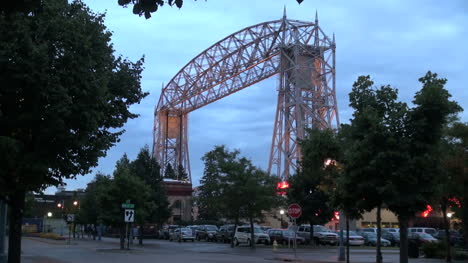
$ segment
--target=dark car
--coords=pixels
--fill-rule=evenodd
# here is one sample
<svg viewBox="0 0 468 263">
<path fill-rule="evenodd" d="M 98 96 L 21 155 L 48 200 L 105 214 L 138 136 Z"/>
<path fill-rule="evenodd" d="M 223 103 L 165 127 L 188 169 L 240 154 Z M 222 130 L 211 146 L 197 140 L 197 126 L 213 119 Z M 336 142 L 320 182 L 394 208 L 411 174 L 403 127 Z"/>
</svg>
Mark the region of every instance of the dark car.
<svg viewBox="0 0 468 263">
<path fill-rule="evenodd" d="M 454 230 L 449 230 L 450 240 L 450 242 L 452 246 L 459 245 L 461 245 L 460 246 L 464 244 L 464 237 L 458 232 Z M 438 230 L 433 236 L 437 239 L 443 241 L 441 242 L 445 242 L 445 239 L 446 235 L 445 230 Z"/>
<path fill-rule="evenodd" d="M 382 229 L 381 235 L 382 233 L 382 238 L 383 238 L 391 242 L 391 246 L 399 246 L 400 244 L 400 240 L 399 233 L 397 232 L 393 232 L 387 231 Z"/>
<path fill-rule="evenodd" d="M 292 231 L 291 230 L 279 229 L 269 229 L 267 232 L 270 238 L 270 241 L 273 242 L 276 240 L 276 242 L 280 244 L 286 245 L 289 243 L 293 243 L 295 239 L 298 245 L 299 244 L 305 244 L 305 238 L 301 237 Z"/>
<path fill-rule="evenodd" d="M 200 227 L 199 225 L 196 234 L 196 239 L 199 241 L 203 240 L 212 241 L 216 241 L 216 234 L 218 230 L 217 226 L 213 225 L 201 225 Z"/>
<path fill-rule="evenodd" d="M 360 232 L 360 234 L 364 237 L 365 241 L 365 245 L 370 246 L 376 246 L 377 242 L 377 234 L 372 232 Z M 381 246 L 386 247 L 391 245 L 391 242 L 388 240 L 381 237 L 380 241 L 381 245 Z"/>
<path fill-rule="evenodd" d="M 216 234 L 216 241 L 220 242 L 227 243 L 231 241 L 233 236 L 234 236 L 234 229 L 235 231 L 234 225 L 225 225 L 221 226 Z"/>
<path fill-rule="evenodd" d="M 433 243 L 438 242 L 440 241 L 432 236 L 432 235 L 425 233 L 411 232 L 413 233 L 408 233 L 408 241 L 416 244 L 419 246 L 420 246 L 425 243 Z"/>
</svg>

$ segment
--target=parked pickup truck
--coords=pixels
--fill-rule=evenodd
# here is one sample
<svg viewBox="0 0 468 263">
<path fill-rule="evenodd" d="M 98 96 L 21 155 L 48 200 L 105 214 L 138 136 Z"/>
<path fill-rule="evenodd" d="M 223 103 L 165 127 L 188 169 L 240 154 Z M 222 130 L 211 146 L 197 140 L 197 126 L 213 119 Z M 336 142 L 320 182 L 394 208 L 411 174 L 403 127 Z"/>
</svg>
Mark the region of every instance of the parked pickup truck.
<svg viewBox="0 0 468 263">
<path fill-rule="evenodd" d="M 327 244 L 334 245 L 338 244 L 339 239 L 337 234 L 320 225 L 314 225 L 313 237 L 313 241 L 317 244 Z M 306 224 L 302 225 L 297 228 L 297 234 L 305 239 L 308 244 L 311 240 L 310 239 L 310 225 Z"/>
</svg>

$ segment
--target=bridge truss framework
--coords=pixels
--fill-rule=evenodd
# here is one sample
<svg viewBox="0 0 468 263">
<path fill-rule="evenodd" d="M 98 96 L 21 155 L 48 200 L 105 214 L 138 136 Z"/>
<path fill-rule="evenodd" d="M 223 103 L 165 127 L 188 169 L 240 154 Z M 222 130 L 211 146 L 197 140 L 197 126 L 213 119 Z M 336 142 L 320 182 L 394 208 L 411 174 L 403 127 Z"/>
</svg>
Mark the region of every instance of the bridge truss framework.
<svg viewBox="0 0 468 263">
<path fill-rule="evenodd" d="M 268 172 L 286 179 L 298 169 L 298 162 L 301 158 L 299 141 L 305 137 L 307 128 L 331 129 L 339 127 L 336 95 L 335 66 L 335 36 L 331 39 L 319 28 L 317 14 L 314 22 L 309 22 L 287 19 L 285 13 L 282 19 L 259 24 L 248 27 L 230 35 L 211 46 L 187 63 L 169 82 L 163 89 L 154 113 L 153 142 L 153 154 L 160 164 L 163 174 L 169 163 L 176 171 L 183 167 L 191 181 L 191 174 L 188 143 L 188 113 L 277 74 L 279 74 L 277 106 L 268 168 Z"/>
</svg>

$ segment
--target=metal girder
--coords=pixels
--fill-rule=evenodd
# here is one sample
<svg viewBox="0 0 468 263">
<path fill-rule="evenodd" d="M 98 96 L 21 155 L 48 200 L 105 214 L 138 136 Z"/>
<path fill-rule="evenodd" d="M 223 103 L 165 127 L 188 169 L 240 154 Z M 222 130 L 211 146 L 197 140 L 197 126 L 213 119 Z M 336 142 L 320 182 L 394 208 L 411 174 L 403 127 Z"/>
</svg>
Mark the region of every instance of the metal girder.
<svg viewBox="0 0 468 263">
<path fill-rule="evenodd" d="M 167 164 L 183 166 L 190 174 L 188 155 L 188 113 L 274 75 L 280 73 L 280 82 L 277 113 L 270 156 L 269 173 L 273 166 L 278 166 L 277 174 L 286 177 L 296 168 L 300 155 L 298 140 L 304 138 L 304 129 L 308 127 L 331 128 L 333 119 L 338 123 L 335 90 L 335 68 L 334 63 L 335 47 L 334 40 L 330 40 L 319 27 L 317 18 L 315 23 L 288 19 L 284 15 L 283 19 L 262 23 L 246 28 L 228 36 L 213 45 L 194 58 L 177 73 L 163 89 L 155 111 L 154 138 L 153 152 L 164 170 Z"/>
</svg>

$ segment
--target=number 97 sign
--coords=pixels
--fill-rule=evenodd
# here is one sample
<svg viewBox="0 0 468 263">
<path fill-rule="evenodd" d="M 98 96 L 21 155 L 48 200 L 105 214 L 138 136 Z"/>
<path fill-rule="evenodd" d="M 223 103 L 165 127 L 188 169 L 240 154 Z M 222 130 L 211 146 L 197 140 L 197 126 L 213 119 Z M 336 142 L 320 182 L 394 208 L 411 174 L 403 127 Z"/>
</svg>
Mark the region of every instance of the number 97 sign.
<svg viewBox="0 0 468 263">
<path fill-rule="evenodd" d="M 296 219 L 300 217 L 302 213 L 302 209 L 301 206 L 295 203 L 296 204 L 293 204 L 289 205 L 288 209 L 288 213 L 291 218 Z"/>
</svg>

